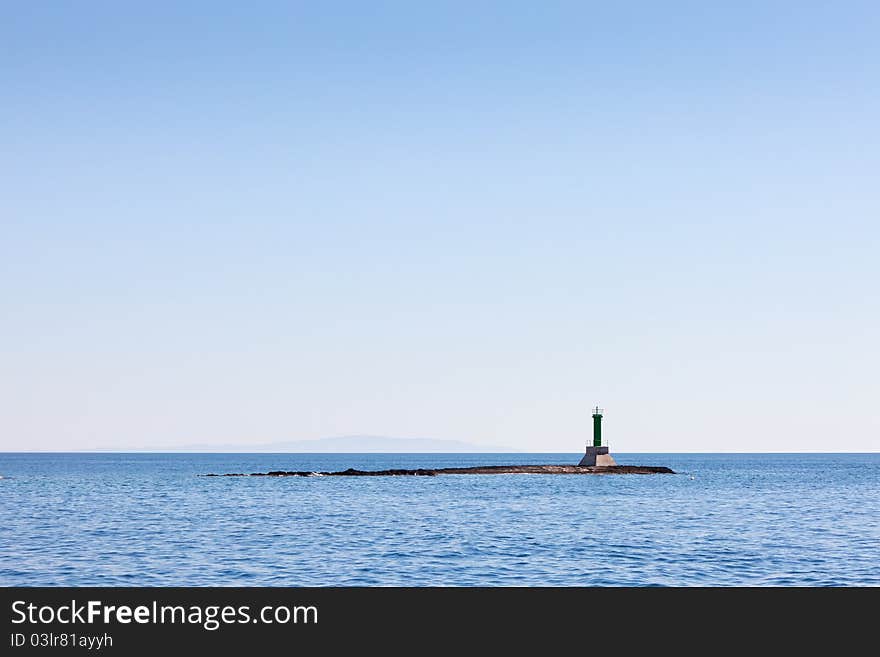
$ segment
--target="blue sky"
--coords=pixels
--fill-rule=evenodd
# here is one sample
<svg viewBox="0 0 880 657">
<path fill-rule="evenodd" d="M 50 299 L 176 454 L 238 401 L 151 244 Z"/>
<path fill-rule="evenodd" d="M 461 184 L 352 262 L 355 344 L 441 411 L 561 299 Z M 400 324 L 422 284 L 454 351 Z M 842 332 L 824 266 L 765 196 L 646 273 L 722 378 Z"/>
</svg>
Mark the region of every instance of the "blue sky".
<svg viewBox="0 0 880 657">
<path fill-rule="evenodd" d="M 264 443 L 354 434 L 443 438 L 536 451 L 579 451 L 590 430 L 589 408 L 598 402 L 607 408 L 606 434 L 617 451 L 875 451 L 880 445 L 880 301 L 880 127 L 880 7 L 874 3 L 749 2 L 501 3 L 9 3 L 0 8 L 0 293 L 1 297 L 0 450 Z"/>
</svg>

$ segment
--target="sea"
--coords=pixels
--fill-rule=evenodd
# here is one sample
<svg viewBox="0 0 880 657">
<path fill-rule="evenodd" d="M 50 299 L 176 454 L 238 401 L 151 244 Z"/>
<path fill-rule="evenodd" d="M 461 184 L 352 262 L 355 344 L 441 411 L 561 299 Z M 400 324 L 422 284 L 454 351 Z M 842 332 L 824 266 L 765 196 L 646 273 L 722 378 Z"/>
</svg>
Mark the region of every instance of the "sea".
<svg viewBox="0 0 880 657">
<path fill-rule="evenodd" d="M 515 464 L 577 463 L 580 454 L 460 454 L 0 453 L 0 586 L 876 586 L 880 585 L 880 454 L 614 454 L 620 464 L 670 466 L 675 475 L 445 475 L 433 477 L 200 477 L 208 473 L 246 473 L 286 470 L 321 471 Z"/>
</svg>

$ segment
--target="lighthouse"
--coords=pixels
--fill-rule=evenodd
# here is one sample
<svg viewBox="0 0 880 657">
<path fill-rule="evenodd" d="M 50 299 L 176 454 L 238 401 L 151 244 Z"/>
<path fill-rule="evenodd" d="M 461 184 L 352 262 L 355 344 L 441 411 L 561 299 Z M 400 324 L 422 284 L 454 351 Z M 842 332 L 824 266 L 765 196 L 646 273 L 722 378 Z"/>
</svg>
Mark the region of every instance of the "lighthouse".
<svg viewBox="0 0 880 657">
<path fill-rule="evenodd" d="M 596 406 L 593 411 L 592 420 L 593 418 L 593 447 L 601 447 L 601 425 L 603 409 Z"/>
<path fill-rule="evenodd" d="M 602 422 L 604 410 L 596 406 L 593 410 L 592 416 L 593 422 L 593 438 L 592 445 L 587 444 L 584 456 L 579 463 L 579 466 L 612 466 L 617 464 L 609 453 L 609 447 L 602 445 Z"/>
</svg>

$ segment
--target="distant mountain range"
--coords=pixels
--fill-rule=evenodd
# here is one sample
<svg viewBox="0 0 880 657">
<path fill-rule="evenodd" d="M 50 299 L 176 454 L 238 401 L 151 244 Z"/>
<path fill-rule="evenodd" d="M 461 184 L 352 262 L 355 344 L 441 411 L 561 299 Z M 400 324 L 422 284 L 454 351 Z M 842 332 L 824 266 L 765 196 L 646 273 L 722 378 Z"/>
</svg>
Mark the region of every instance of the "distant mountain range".
<svg viewBox="0 0 880 657">
<path fill-rule="evenodd" d="M 80 451 L 103 452 L 208 452 L 329 453 L 491 453 L 496 452 L 509 453 L 519 451 L 508 447 L 480 445 L 461 441 L 417 438 L 398 438 L 379 436 L 345 436 L 321 439 L 290 441 L 249 445 L 239 444 L 204 444 L 175 447 L 107 448 L 99 448 Z"/>
</svg>

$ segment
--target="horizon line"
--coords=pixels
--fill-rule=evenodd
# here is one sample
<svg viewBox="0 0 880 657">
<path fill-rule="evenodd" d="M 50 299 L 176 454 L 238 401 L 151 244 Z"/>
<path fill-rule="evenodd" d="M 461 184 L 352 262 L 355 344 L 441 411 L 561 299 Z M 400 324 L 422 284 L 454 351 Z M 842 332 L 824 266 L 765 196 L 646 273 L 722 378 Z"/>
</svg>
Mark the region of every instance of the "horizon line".
<svg viewBox="0 0 880 657">
<path fill-rule="evenodd" d="M 320 452 L 248 451 L 239 450 L 235 451 L 168 450 L 105 450 L 3 450 L 0 454 L 265 454 L 306 455 L 339 455 L 350 454 L 354 455 L 375 454 L 399 454 L 408 455 L 441 454 L 471 455 L 488 454 L 578 454 L 582 452 L 554 451 L 516 451 L 454 452 L 429 451 L 417 452 L 356 451 Z M 646 451 L 620 451 L 615 454 L 690 454 L 694 455 L 713 454 L 747 455 L 760 454 L 880 454 L 880 450 L 870 451 L 822 451 L 808 450 L 806 451 Z"/>
</svg>

